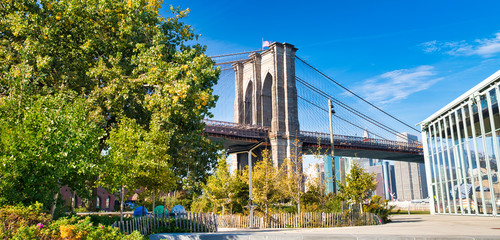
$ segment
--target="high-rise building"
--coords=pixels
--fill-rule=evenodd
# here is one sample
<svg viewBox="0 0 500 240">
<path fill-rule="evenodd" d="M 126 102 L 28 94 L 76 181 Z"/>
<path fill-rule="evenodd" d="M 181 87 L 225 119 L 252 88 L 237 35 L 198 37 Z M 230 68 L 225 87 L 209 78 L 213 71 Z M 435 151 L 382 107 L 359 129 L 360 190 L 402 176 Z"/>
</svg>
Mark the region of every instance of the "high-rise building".
<svg viewBox="0 0 500 240">
<path fill-rule="evenodd" d="M 380 196 L 384 199 L 390 200 L 394 200 L 396 193 L 396 186 L 395 181 L 394 166 L 389 163 L 389 161 L 374 159 L 369 159 L 370 166 L 366 167 L 365 169 L 372 173 L 375 173 L 375 177 L 377 181 L 377 187 L 375 191 L 375 194 Z"/>
<path fill-rule="evenodd" d="M 406 201 L 407 200 L 419 199 L 423 199 L 428 197 L 427 185 L 425 171 L 425 165 L 422 163 L 407 162 L 399 161 L 395 161 L 394 165 L 396 182 L 397 196 L 398 200 Z M 413 142 L 418 141 L 418 137 L 414 135 L 407 133 L 399 133 L 397 136 L 397 141 L 402 142 Z"/>
<path fill-rule="evenodd" d="M 428 197 L 427 186 L 425 174 L 425 165 L 421 163 L 407 162 L 399 161 L 394 162 L 395 177 L 396 181 L 397 199 L 401 201 L 411 200 L 416 199 L 423 199 Z"/>
</svg>

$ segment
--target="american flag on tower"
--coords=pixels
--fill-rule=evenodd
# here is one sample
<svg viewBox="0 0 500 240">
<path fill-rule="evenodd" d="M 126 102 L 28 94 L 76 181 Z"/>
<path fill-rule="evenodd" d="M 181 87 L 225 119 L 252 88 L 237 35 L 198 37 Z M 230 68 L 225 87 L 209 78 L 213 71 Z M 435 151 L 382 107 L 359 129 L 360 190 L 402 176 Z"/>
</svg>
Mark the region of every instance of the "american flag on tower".
<svg viewBox="0 0 500 240">
<path fill-rule="evenodd" d="M 269 41 L 263 41 L 262 44 L 262 49 L 266 47 L 269 47 L 270 44 Z"/>
</svg>

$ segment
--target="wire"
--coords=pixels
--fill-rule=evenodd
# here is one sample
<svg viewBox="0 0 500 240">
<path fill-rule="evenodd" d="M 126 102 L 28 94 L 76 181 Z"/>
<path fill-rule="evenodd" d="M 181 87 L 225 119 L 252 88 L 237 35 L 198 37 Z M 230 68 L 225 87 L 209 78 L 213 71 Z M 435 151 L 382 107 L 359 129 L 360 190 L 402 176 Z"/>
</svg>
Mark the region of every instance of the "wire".
<svg viewBox="0 0 500 240">
<path fill-rule="evenodd" d="M 420 133 L 421 131 L 415 128 L 399 119 L 381 109 L 370 102 L 366 100 L 350 90 L 345 87 L 322 72 L 308 63 L 304 60 L 297 56 L 295 56 L 297 59 L 301 61 L 308 66 L 326 78 L 332 82 L 336 84 L 342 88 L 366 103 L 380 111 L 390 117 L 397 121 L 414 130 Z"/>
<path fill-rule="evenodd" d="M 350 112 L 371 123 L 392 134 L 398 135 L 398 131 L 395 130 L 371 118 L 351 107 L 339 100 L 333 97 L 319 89 L 306 82 L 299 77 L 296 76 L 297 81 L 313 91 L 319 94 L 325 98 L 327 99 L 331 99 L 341 107 L 342 107 Z"/>
<path fill-rule="evenodd" d="M 246 54 L 258 52 L 264 51 L 262 50 L 256 50 L 254 51 L 242 52 L 238 53 L 234 53 L 222 55 L 211 56 L 210 58 L 216 58 L 223 57 L 232 56 Z"/>
<path fill-rule="evenodd" d="M 383 137 L 382 137 L 359 126 L 337 115 L 333 115 L 333 116 L 342 120 L 354 126 L 359 129 L 364 130 L 365 130 L 369 133 L 374 135 L 382 139 L 387 140 L 389 140 Z M 298 95 L 297 96 L 297 97 L 310 104 L 328 113 L 329 111 L 323 108 L 312 102 L 311 102 L 304 98 Z"/>
</svg>

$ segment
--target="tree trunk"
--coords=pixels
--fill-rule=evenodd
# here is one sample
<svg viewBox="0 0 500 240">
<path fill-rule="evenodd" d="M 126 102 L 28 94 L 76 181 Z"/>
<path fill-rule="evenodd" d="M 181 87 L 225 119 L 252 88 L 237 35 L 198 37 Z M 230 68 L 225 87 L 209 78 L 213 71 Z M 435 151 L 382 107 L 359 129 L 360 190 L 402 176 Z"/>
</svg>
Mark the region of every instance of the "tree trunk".
<svg viewBox="0 0 500 240">
<path fill-rule="evenodd" d="M 266 225 L 264 226 L 268 226 L 269 224 L 268 209 L 268 205 L 266 202 L 265 207 L 265 213 Z"/>
<path fill-rule="evenodd" d="M 58 195 L 59 195 L 59 191 L 58 189 L 55 195 L 54 194 L 53 200 L 54 200 L 52 205 L 51 208 L 50 214 L 51 214 L 53 218 L 55 211 L 57 203 Z"/>
<path fill-rule="evenodd" d="M 167 207 L 166 209 L 167 206 L 167 195 L 169 194 L 165 194 L 164 202 L 163 217 L 164 219 L 166 216 Z"/>
<path fill-rule="evenodd" d="M 301 207 L 300 200 L 298 202 L 298 213 L 300 216 L 301 211 Z"/>
<path fill-rule="evenodd" d="M 92 188 L 91 197 L 89 201 L 88 208 L 89 211 L 92 212 L 96 212 L 97 210 L 97 196 L 98 198 L 97 192 L 97 188 L 93 187 Z"/>
<path fill-rule="evenodd" d="M 155 190 L 153 190 L 152 197 L 152 208 L 153 214 L 155 217 Z"/>
<path fill-rule="evenodd" d="M 120 221 L 123 221 L 123 217 L 124 203 L 124 186 L 122 185 L 120 192 Z"/>
</svg>

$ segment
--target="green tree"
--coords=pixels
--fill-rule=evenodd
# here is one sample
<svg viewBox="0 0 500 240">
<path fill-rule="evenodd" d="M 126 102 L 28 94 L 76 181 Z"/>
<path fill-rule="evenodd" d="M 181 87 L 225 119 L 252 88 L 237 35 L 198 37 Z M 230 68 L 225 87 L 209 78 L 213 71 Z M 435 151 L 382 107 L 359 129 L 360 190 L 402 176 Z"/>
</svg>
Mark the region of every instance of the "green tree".
<svg viewBox="0 0 500 240">
<path fill-rule="evenodd" d="M 38 201 L 51 208 L 53 215 L 60 187 L 67 185 L 72 189 L 80 192 L 83 196 L 87 195 L 86 186 L 88 179 L 100 170 L 99 166 L 102 162 L 99 146 L 100 139 L 103 135 L 103 131 L 99 127 L 98 122 L 91 114 L 85 99 L 77 97 L 73 94 L 57 94 L 38 97 L 25 97 L 30 100 L 22 102 L 20 110 L 17 99 L 6 98 L 0 99 L 0 204 L 14 204 L 19 202 L 29 205 Z"/>
<path fill-rule="evenodd" d="M 213 207 L 213 211 L 216 213 L 218 208 L 221 208 L 221 213 L 224 214 L 227 206 L 232 214 L 235 203 L 236 204 L 241 204 L 241 200 L 239 199 L 243 194 L 244 192 L 248 193 L 248 191 L 244 189 L 248 189 L 248 185 L 241 179 L 237 173 L 233 175 L 230 173 L 225 155 L 223 153 L 219 159 L 217 168 L 214 174 L 209 177 L 207 183 L 204 188 L 205 196 L 210 200 Z"/>
<path fill-rule="evenodd" d="M 346 177 L 346 181 L 345 185 L 339 182 L 339 193 L 342 198 L 351 202 L 355 204 L 361 204 L 372 195 L 373 191 L 376 189 L 377 183 L 375 179 L 375 175 L 367 172 L 362 168 L 361 168 L 357 162 L 354 162 L 349 173 Z"/>
<path fill-rule="evenodd" d="M 325 192 L 325 184 L 319 177 L 315 177 L 311 179 L 306 183 L 307 190 L 301 197 L 301 202 L 303 203 L 303 207 L 306 211 L 311 212 L 325 212 L 325 203 L 327 199 Z"/>
<path fill-rule="evenodd" d="M 102 122 L 100 126 L 107 133 L 125 123 L 122 119 L 133 119 L 145 133 L 141 141 L 140 156 L 147 170 L 138 178 L 154 180 L 154 175 L 169 166 L 176 177 L 176 187 L 180 189 L 182 183 L 204 182 L 216 162 L 216 145 L 210 142 L 203 132 L 204 124 L 202 120 L 210 115 L 209 109 L 215 106 L 216 97 L 212 93 L 212 87 L 216 82 L 220 71 L 214 67 L 214 62 L 204 54 L 206 48 L 198 44 L 189 45 L 197 36 L 191 27 L 181 21 L 190 11 L 171 7 L 171 15 L 167 18 L 160 17 L 159 10 L 162 2 L 158 0 L 11 0 L 0 2 L 0 97 L 18 105 L 19 118 L 28 110 L 24 107 L 32 96 L 46 96 L 71 92 L 82 98 L 90 109 L 90 115 Z M 100 141 L 100 149 L 106 149 L 108 135 L 94 138 Z M 95 174 L 85 181 L 92 188 L 98 178 Z M 29 150 L 25 148 L 19 148 L 20 153 Z"/>
<path fill-rule="evenodd" d="M 297 210 L 300 215 L 301 211 L 301 199 L 304 192 L 304 185 L 303 162 L 303 157 L 302 153 L 298 152 L 299 139 L 295 139 L 294 143 L 294 148 L 297 152 L 292 153 L 291 157 L 284 160 L 279 170 L 279 175 L 278 179 L 279 185 L 279 189 L 282 201 L 291 200 L 293 204 L 297 204 Z"/>
<path fill-rule="evenodd" d="M 112 192 L 120 192 L 120 205 L 121 219 L 123 219 L 123 213 L 125 193 L 126 188 L 133 190 L 137 185 L 135 181 L 136 171 L 139 164 L 139 150 L 144 132 L 135 122 L 135 120 L 123 117 L 120 126 L 111 130 L 107 143 L 109 148 L 104 166 L 105 172 L 101 174 L 98 185 L 102 186 Z M 130 195 L 134 193 L 134 190 L 126 192 Z"/>
<path fill-rule="evenodd" d="M 253 180 L 253 199 L 254 203 L 258 205 L 264 212 L 267 220 L 269 208 L 279 197 L 279 193 L 277 185 L 278 183 L 278 177 L 279 172 L 277 168 L 273 167 L 272 161 L 270 157 L 270 153 L 268 149 L 262 150 L 262 160 L 256 163 L 254 167 L 252 176 Z"/>
</svg>

